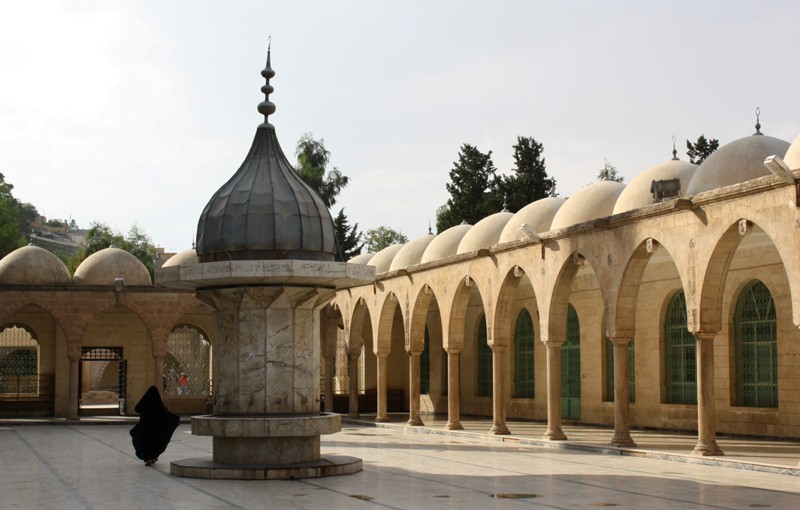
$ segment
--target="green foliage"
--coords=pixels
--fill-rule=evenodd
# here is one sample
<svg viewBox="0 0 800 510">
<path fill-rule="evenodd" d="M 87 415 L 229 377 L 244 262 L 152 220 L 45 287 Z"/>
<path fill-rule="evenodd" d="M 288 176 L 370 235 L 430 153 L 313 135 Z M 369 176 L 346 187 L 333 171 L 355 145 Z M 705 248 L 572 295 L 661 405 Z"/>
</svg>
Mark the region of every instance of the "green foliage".
<svg viewBox="0 0 800 510">
<path fill-rule="evenodd" d="M 716 139 L 706 139 L 703 133 L 701 134 L 693 145 L 689 140 L 686 140 L 687 149 L 687 154 L 689 158 L 689 162 L 695 164 L 699 165 L 719 147 L 719 141 Z"/>
<path fill-rule="evenodd" d="M 445 205 L 438 209 L 436 223 L 437 231 L 441 232 L 464 221 L 473 224 L 492 213 L 498 212 L 502 209 L 503 198 L 498 189 L 500 181 L 491 158 L 491 151 L 485 154 L 481 152 L 474 146 L 467 144 L 463 144 L 458 156 L 458 161 L 453 163 L 453 168 L 449 171 L 450 182 L 446 184 L 446 189 L 451 194 Z"/>
<path fill-rule="evenodd" d="M 13 185 L 5 181 L 4 175 L 0 172 L 0 258 L 22 246 L 27 242 L 24 232 L 29 232 L 31 228 L 22 229 L 25 216 L 22 204 L 12 195 Z"/>
<path fill-rule="evenodd" d="M 380 226 L 366 231 L 365 238 L 367 252 L 376 253 L 389 246 L 400 243 L 408 243 L 408 238 L 400 232 L 385 226 Z"/>
<path fill-rule="evenodd" d="M 350 227 L 347 217 L 344 212 L 344 208 L 342 208 L 334 219 L 334 232 L 337 245 L 336 256 L 336 261 L 347 261 L 361 253 L 364 243 L 362 240 L 363 235 L 358 230 L 358 223 Z"/>
<path fill-rule="evenodd" d="M 555 196 L 556 180 L 547 176 L 545 161 L 542 156 L 543 146 L 531 137 L 517 137 L 517 142 L 513 147 L 515 165 L 512 176 L 502 176 L 499 191 L 505 196 L 507 209 L 512 212 L 516 212 L 523 207 L 537 200 L 551 196 Z"/>
<path fill-rule="evenodd" d="M 81 250 L 67 261 L 67 266 L 73 274 L 81 262 L 94 253 L 101 250 L 112 246 L 130 252 L 145 265 L 152 277 L 154 272 L 154 262 L 156 255 L 156 249 L 150 238 L 139 226 L 134 224 L 129 231 L 127 237 L 123 237 L 120 233 L 113 231 L 108 225 L 98 222 L 92 222 Z"/>
<path fill-rule="evenodd" d="M 326 170 L 330 157 L 330 152 L 324 147 L 324 139 L 314 140 L 312 133 L 305 133 L 297 143 L 295 154 L 297 158 L 295 169 L 297 173 L 311 188 L 315 190 L 328 208 L 332 207 L 336 202 L 336 198 L 344 187 L 349 183 L 349 177 L 345 176 L 335 167 L 326 174 Z"/>
<path fill-rule="evenodd" d="M 624 177 L 618 171 L 616 167 L 606 160 L 604 163 L 604 167 L 599 172 L 597 178 L 599 180 L 604 181 L 624 182 Z"/>
</svg>

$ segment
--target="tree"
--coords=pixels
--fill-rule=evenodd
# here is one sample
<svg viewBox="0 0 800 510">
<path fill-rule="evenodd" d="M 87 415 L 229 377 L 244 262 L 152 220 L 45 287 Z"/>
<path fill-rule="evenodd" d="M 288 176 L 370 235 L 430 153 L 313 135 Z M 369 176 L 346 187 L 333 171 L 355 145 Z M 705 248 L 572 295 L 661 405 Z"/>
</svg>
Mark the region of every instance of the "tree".
<svg viewBox="0 0 800 510">
<path fill-rule="evenodd" d="M 365 236 L 366 248 L 369 253 L 376 253 L 389 246 L 400 243 L 408 243 L 408 238 L 400 232 L 385 226 L 380 226 L 376 228 L 367 230 Z"/>
<path fill-rule="evenodd" d="M 328 209 L 336 203 L 336 199 L 341 191 L 349 182 L 349 177 L 345 176 L 335 167 L 326 173 L 326 168 L 329 162 L 330 152 L 324 147 L 324 139 L 315 140 L 311 133 L 305 133 L 297 143 L 295 154 L 297 158 L 295 169 L 298 175 L 313 189 L 319 194 Z"/>
<path fill-rule="evenodd" d="M 547 176 L 545 161 L 542 156 L 543 146 L 531 137 L 523 137 L 517 136 L 517 142 L 513 147 L 515 165 L 512 176 L 502 177 L 500 189 L 506 199 L 507 208 L 512 212 L 516 212 L 528 204 L 545 197 L 555 196 L 556 180 Z"/>
<path fill-rule="evenodd" d="M 604 168 L 600 170 L 598 174 L 597 179 L 603 181 L 603 180 L 608 181 L 620 182 L 620 183 L 624 181 L 624 176 L 620 175 L 616 167 L 606 160 L 604 162 Z"/>
<path fill-rule="evenodd" d="M 20 247 L 26 243 L 26 238 L 21 232 L 21 223 L 20 205 L 16 198 L 12 195 L 13 185 L 5 181 L 4 175 L 0 172 L 0 258 Z"/>
<path fill-rule="evenodd" d="M 437 231 L 441 232 L 464 221 L 473 224 L 492 213 L 499 212 L 502 206 L 503 196 L 498 190 L 500 181 L 491 158 L 491 151 L 485 154 L 481 152 L 474 146 L 467 144 L 463 144 L 459 152 L 458 161 L 453 163 L 453 168 L 449 171 L 450 182 L 446 184 L 446 189 L 451 194 L 445 205 L 438 209 L 436 223 Z"/>
<path fill-rule="evenodd" d="M 689 158 L 689 162 L 695 164 L 699 165 L 719 147 L 719 141 L 716 139 L 706 139 L 703 133 L 697 139 L 693 145 L 689 140 L 686 140 L 687 148 L 687 154 Z"/>
<path fill-rule="evenodd" d="M 337 242 L 336 261 L 347 261 L 360 254 L 364 245 L 362 239 L 363 235 L 358 230 L 358 223 L 350 226 L 344 211 L 343 207 L 334 219 L 334 231 Z"/>
</svg>

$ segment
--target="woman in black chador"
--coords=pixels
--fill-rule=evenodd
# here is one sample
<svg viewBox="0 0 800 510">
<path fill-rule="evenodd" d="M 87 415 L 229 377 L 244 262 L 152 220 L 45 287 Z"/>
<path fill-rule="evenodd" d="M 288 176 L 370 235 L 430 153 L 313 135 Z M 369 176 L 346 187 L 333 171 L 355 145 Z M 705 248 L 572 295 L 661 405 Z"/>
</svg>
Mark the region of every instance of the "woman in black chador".
<svg viewBox="0 0 800 510">
<path fill-rule="evenodd" d="M 133 427 L 130 432 L 137 457 L 145 461 L 146 465 L 150 466 L 158 460 L 158 456 L 165 451 L 174 431 L 179 424 L 179 417 L 167 409 L 163 403 L 158 390 L 155 386 L 151 386 L 146 392 L 135 407 L 135 412 L 140 415 L 139 423 Z"/>
</svg>

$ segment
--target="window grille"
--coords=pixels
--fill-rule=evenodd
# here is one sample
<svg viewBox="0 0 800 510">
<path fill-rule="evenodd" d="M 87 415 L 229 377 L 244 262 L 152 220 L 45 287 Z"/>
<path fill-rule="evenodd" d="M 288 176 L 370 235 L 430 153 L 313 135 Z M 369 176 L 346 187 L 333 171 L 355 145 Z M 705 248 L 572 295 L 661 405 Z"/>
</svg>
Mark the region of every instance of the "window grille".
<svg viewBox="0 0 800 510">
<path fill-rule="evenodd" d="M 0 333 L 0 395 L 39 395 L 39 361 L 40 349 L 38 340 L 34 337 L 30 330 L 23 326 L 12 325 L 2 329 Z"/>
<path fill-rule="evenodd" d="M 487 341 L 487 328 L 485 314 L 481 319 L 477 334 L 478 375 L 477 386 L 477 396 L 491 396 L 493 384 L 492 377 L 493 364 L 492 361 L 492 352 Z"/>
<path fill-rule="evenodd" d="M 349 354 L 349 349 L 345 330 L 342 328 L 337 330 L 337 338 L 336 357 L 334 379 L 334 394 L 349 394 L 349 365 L 350 361 Z M 361 355 L 358 359 L 358 372 L 359 376 L 358 385 L 358 394 L 365 394 L 365 380 L 364 357 L 365 350 L 362 345 Z"/>
<path fill-rule="evenodd" d="M 696 338 L 688 331 L 687 322 L 687 311 L 684 291 L 680 290 L 672 297 L 668 306 L 664 327 L 665 349 L 665 371 L 666 403 L 696 405 L 697 401 L 696 360 Z"/>
<path fill-rule="evenodd" d="M 424 349 L 420 356 L 420 394 L 430 394 L 430 340 L 427 325 L 424 330 Z"/>
<path fill-rule="evenodd" d="M 615 401 L 614 388 L 614 346 L 612 341 L 606 337 L 605 346 L 606 353 L 605 356 L 605 365 L 606 379 L 605 400 L 611 402 Z M 635 373 L 634 369 L 635 363 L 635 351 L 634 347 L 635 341 L 632 339 L 629 343 L 629 357 L 628 366 L 629 374 L 629 402 L 635 402 Z"/>
<path fill-rule="evenodd" d="M 208 396 L 210 392 L 211 368 L 211 346 L 205 334 L 196 327 L 187 324 L 174 328 L 168 339 L 167 350 L 163 364 L 163 394 L 169 396 Z"/>
<path fill-rule="evenodd" d="M 580 420 L 580 397 L 581 393 L 580 380 L 581 373 L 580 362 L 580 328 L 577 313 L 572 305 L 568 304 L 566 340 L 561 348 L 561 376 L 562 416 L 566 419 Z"/>
<path fill-rule="evenodd" d="M 532 320 L 528 311 L 524 309 L 518 314 L 515 327 L 514 346 L 515 377 L 514 382 L 514 396 L 518 398 L 535 398 L 534 371 L 534 329 Z"/>
<path fill-rule="evenodd" d="M 755 280 L 746 286 L 737 303 L 734 319 L 735 340 L 736 396 L 736 404 L 740 406 L 763 407 L 778 407 L 777 362 L 777 326 L 775 306 L 770 292 L 761 281 Z"/>
</svg>

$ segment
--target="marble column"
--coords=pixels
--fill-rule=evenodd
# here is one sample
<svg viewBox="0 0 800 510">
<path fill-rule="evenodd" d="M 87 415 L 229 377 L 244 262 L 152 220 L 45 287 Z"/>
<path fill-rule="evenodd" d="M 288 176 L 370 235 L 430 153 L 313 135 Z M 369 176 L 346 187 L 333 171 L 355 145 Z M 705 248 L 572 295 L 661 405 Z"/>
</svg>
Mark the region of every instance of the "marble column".
<svg viewBox="0 0 800 510">
<path fill-rule="evenodd" d="M 384 422 L 390 422 L 387 410 L 387 372 L 388 366 L 387 361 L 388 353 L 377 353 L 377 414 L 375 422 L 379 423 Z"/>
<path fill-rule="evenodd" d="M 67 420 L 79 420 L 79 383 L 79 366 L 81 354 L 81 346 L 79 345 L 71 345 L 68 347 L 69 369 L 69 386 Z"/>
<path fill-rule="evenodd" d="M 715 401 L 714 347 L 713 342 L 716 333 L 708 332 L 699 332 L 695 335 L 697 340 L 696 354 L 697 358 L 697 386 L 698 440 L 693 453 L 700 456 L 719 456 L 724 454 L 716 442 Z"/>
<path fill-rule="evenodd" d="M 489 433 L 496 435 L 506 435 L 510 433 L 506 423 L 505 394 L 506 368 L 505 356 L 506 350 L 506 346 L 502 345 L 492 345 L 491 347 L 493 354 L 493 425 Z"/>
<path fill-rule="evenodd" d="M 561 411 L 561 348 L 563 344 L 563 341 L 549 341 L 545 342 L 547 350 L 547 429 L 543 437 L 546 440 L 566 440 L 567 438 L 562 430 L 561 425 L 562 414 Z"/>
<path fill-rule="evenodd" d="M 460 422 L 460 388 L 459 357 L 460 349 L 451 349 L 447 349 L 448 361 L 448 421 L 444 428 L 447 430 L 463 430 L 463 426 Z"/>
<path fill-rule="evenodd" d="M 359 362 L 360 352 L 353 353 L 351 352 L 348 356 L 349 399 L 348 416 L 352 418 L 356 418 L 359 417 L 359 407 L 358 403 L 359 397 Z"/>
<path fill-rule="evenodd" d="M 629 376 L 630 338 L 611 338 L 613 345 L 614 377 L 614 420 L 615 432 L 610 445 L 617 447 L 633 447 L 637 445 L 630 436 L 630 397 Z"/>
<path fill-rule="evenodd" d="M 407 424 L 410 426 L 423 426 L 424 424 L 420 416 L 420 392 L 421 382 L 420 359 L 421 353 L 411 351 L 409 354 L 409 371 L 410 415 Z"/>
</svg>

